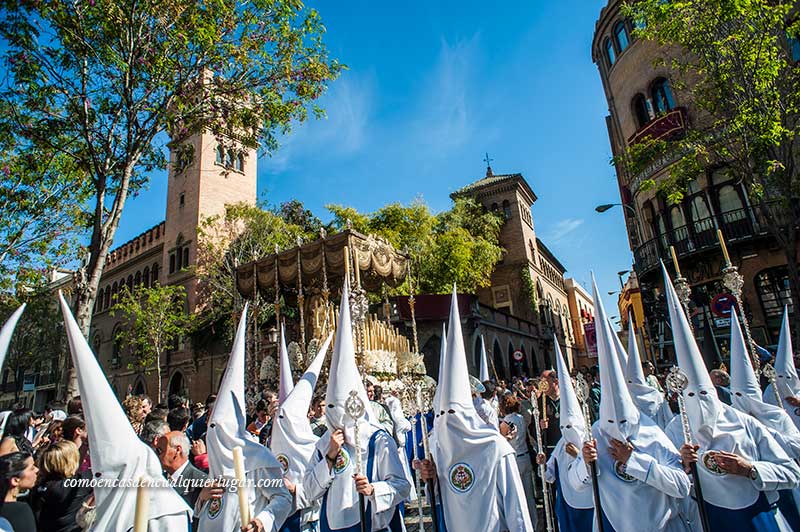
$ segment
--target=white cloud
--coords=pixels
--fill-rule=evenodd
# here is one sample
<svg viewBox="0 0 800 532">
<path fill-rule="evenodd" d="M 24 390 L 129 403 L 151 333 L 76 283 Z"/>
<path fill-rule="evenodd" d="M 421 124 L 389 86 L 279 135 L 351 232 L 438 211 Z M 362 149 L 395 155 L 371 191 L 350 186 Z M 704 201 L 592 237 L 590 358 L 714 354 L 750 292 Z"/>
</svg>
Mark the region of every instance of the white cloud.
<svg viewBox="0 0 800 532">
<path fill-rule="evenodd" d="M 475 87 L 474 72 L 479 52 L 480 37 L 477 33 L 472 38 L 451 43 L 442 39 L 437 63 L 425 82 L 421 98 L 422 106 L 415 112 L 416 118 L 413 125 L 414 138 L 428 147 L 431 151 L 445 152 L 463 145 L 471 138 L 475 130 L 475 110 L 469 106 L 469 91 Z"/>
<path fill-rule="evenodd" d="M 326 111 L 327 116 L 318 120 L 312 117 L 305 123 L 295 127 L 291 133 L 281 139 L 279 149 L 271 158 L 267 158 L 265 163 L 270 173 L 279 173 L 292 167 L 295 162 L 306 157 L 318 157 L 323 150 L 327 156 L 346 157 L 359 152 L 365 145 L 371 125 L 371 115 L 374 107 L 375 85 L 373 75 L 359 76 L 345 71 L 341 77 L 332 84 L 328 93 L 321 99 L 320 104 Z"/>
<path fill-rule="evenodd" d="M 554 244 L 563 241 L 568 236 L 575 231 L 584 223 L 584 219 L 574 218 L 566 218 L 555 223 L 554 227 L 549 232 L 549 242 Z"/>
</svg>

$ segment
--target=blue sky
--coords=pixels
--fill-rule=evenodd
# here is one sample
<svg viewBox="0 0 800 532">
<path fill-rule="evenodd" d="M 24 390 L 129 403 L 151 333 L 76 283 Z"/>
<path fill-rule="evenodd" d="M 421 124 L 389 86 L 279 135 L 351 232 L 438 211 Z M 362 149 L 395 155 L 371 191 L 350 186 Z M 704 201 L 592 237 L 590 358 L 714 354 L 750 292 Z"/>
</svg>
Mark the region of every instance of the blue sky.
<svg viewBox="0 0 800 532">
<path fill-rule="evenodd" d="M 484 153 L 489 152 L 495 173 L 522 173 L 539 197 L 533 208 L 535 230 L 568 269 L 568 275 L 589 286 L 589 272 L 594 269 L 602 292 L 619 288 L 616 272 L 630 268 L 631 260 L 619 207 L 600 215 L 593 210 L 597 204 L 619 201 L 605 122 L 607 107 L 596 65 L 592 64 L 590 48 L 595 22 L 606 0 L 574 2 L 509 1 L 498 3 L 471 1 L 417 1 L 396 2 L 316 0 L 308 3 L 319 10 L 328 30 L 326 38 L 331 54 L 349 67 L 321 100 L 329 117 L 299 126 L 272 157 L 261 157 L 258 166 L 258 194 L 274 204 L 296 197 L 325 221 L 328 217 L 324 204 L 341 202 L 367 212 L 394 201 L 407 203 L 421 196 L 436 212 L 450 207 L 449 193 L 485 175 Z M 148 189 L 128 203 L 115 242 L 122 243 L 165 218 L 166 182 L 164 175 L 156 175 Z M 604 300 L 611 316 L 617 313 L 615 295 Z"/>
</svg>

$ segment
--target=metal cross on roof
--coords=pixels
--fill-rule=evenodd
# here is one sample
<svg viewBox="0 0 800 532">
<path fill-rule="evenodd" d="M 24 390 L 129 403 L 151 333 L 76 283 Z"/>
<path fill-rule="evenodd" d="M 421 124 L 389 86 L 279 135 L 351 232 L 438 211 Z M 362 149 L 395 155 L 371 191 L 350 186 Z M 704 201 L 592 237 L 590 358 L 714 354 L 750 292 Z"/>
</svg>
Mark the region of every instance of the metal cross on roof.
<svg viewBox="0 0 800 532">
<path fill-rule="evenodd" d="M 488 152 L 486 152 L 484 161 L 486 162 L 487 166 L 486 176 L 488 177 L 492 176 L 492 171 L 490 163 L 494 160 L 489 157 Z"/>
</svg>

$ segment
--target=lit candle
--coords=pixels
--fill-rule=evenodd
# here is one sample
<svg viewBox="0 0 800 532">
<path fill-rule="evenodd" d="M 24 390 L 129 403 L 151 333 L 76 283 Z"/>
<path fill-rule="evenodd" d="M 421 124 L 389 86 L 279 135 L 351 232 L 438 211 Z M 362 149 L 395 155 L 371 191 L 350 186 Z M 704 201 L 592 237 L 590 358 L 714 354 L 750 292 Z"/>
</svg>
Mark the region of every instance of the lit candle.
<svg viewBox="0 0 800 532">
<path fill-rule="evenodd" d="M 357 248 L 354 248 L 353 253 L 355 272 L 355 278 L 356 286 L 360 287 L 360 272 L 359 257 L 358 253 Z"/>
<path fill-rule="evenodd" d="M 677 257 L 675 250 L 673 246 L 670 246 L 670 250 L 674 266 L 676 273 L 676 277 L 681 277 L 681 273 Z"/>
<path fill-rule="evenodd" d="M 145 485 L 145 478 L 141 476 L 137 490 L 137 494 L 135 506 L 135 514 L 133 532 L 147 532 L 149 512 L 149 501 L 148 490 Z"/>
<path fill-rule="evenodd" d="M 718 229 L 717 232 L 718 239 L 721 246 L 726 266 L 731 264 L 731 263 L 727 248 L 723 236 L 722 231 Z"/>
<path fill-rule="evenodd" d="M 247 497 L 247 491 L 245 488 L 245 479 L 244 460 L 241 446 L 233 447 L 233 453 L 234 471 L 236 479 L 238 483 L 238 495 L 240 515 L 242 526 L 246 526 L 250 521 L 249 503 Z"/>
<path fill-rule="evenodd" d="M 344 274 L 348 284 L 350 280 L 350 259 L 349 246 L 346 245 L 344 248 Z"/>
</svg>

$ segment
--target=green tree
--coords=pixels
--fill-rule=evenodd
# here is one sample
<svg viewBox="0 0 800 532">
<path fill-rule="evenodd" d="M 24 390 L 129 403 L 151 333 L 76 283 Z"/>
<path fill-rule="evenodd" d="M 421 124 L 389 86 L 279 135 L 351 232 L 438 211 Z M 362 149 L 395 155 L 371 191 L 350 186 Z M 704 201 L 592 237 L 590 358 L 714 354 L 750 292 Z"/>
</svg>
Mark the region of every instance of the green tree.
<svg viewBox="0 0 800 532">
<path fill-rule="evenodd" d="M 281 249 L 296 246 L 298 239 L 307 240 L 318 238 L 316 234 L 306 232 L 302 227 L 289 223 L 271 209 L 242 203 L 226 205 L 224 214 L 205 218 L 198 230 L 197 272 L 199 279 L 199 299 L 204 302 L 202 327 L 223 321 L 222 330 L 233 332 L 244 302 L 236 287 L 236 270 L 242 265 L 274 253 L 276 248 Z M 252 303 L 250 317 L 260 324 L 273 315 L 272 302 L 264 302 L 259 299 Z"/>
<path fill-rule="evenodd" d="M 450 210 L 434 215 L 423 201 L 417 200 L 407 206 L 396 203 L 386 205 L 374 213 L 363 214 L 350 207 L 335 205 L 326 206 L 334 216 L 332 224 L 335 229 L 343 229 L 349 223 L 354 230 L 384 237 L 398 250 L 408 250 L 415 262 L 416 270 L 414 274 L 417 293 L 448 293 L 456 282 L 460 290 L 471 292 L 489 285 L 494 267 L 501 258 L 503 251 L 499 244 L 499 236 L 503 221 L 500 215 L 486 210 L 471 198 L 458 197 Z M 398 288 L 399 293 L 408 293 L 408 283 Z"/>
<path fill-rule="evenodd" d="M 800 226 L 800 146 L 798 142 L 798 120 L 800 116 L 800 64 L 796 56 L 800 26 L 795 0 L 687 0 L 667 2 L 660 0 L 642 0 L 627 4 L 624 12 L 636 21 L 636 36 L 660 43 L 665 56 L 658 61 L 668 64 L 678 75 L 673 81 L 677 88 L 688 93 L 698 110 L 696 122 L 684 139 L 668 142 L 650 140 L 634 147 L 616 161 L 630 177 L 650 161 L 668 154 L 678 160 L 670 169 L 671 176 L 658 184 L 672 202 L 682 200 L 687 183 L 713 165 L 725 165 L 730 175 L 744 185 L 761 219 L 782 248 L 787 260 L 792 298 L 796 309 L 800 307 L 800 272 L 796 259 Z M 795 313 L 795 330 L 800 326 L 800 313 Z"/>
<path fill-rule="evenodd" d="M 156 284 L 151 287 L 137 286 L 131 292 L 126 288 L 117 296 L 117 300 L 110 312 L 111 316 L 121 315 L 124 324 L 117 333 L 115 338 L 123 349 L 127 348 L 133 357 L 133 362 L 129 364 L 129 369 L 143 370 L 147 373 L 154 370 L 157 375 L 157 392 L 158 402 L 162 401 L 162 355 L 175 347 L 178 342 L 186 338 L 193 329 L 195 315 L 188 313 L 185 307 L 186 291 L 182 285 L 173 285 L 163 286 Z"/>
<path fill-rule="evenodd" d="M 99 282 L 127 199 L 147 185 L 149 172 L 166 166 L 163 147 L 169 142 L 184 160 L 193 156 L 184 139 L 199 131 L 214 131 L 223 144 L 230 138 L 271 151 L 277 148 L 276 135 L 288 133 L 291 125 L 306 119 L 310 111 L 319 116 L 323 111 L 313 104 L 342 68 L 335 60 L 330 60 L 322 38 L 325 30 L 317 11 L 304 7 L 300 0 L 235 0 L 209 3 L 192 0 L 24 1 L 5 1 L 0 16 L 0 48 L 8 69 L 0 85 L 0 128 L 39 146 L 41 151 L 61 153 L 85 174 L 93 196 L 86 206 L 89 215 L 88 256 L 76 280 L 75 317 L 84 334 L 88 334 Z M 69 396 L 76 392 L 75 370 L 70 372 Z"/>
<path fill-rule="evenodd" d="M 16 145 L 13 138 L 6 138 L 7 142 L 0 141 L 0 250 L 0 290 L 29 289 L 45 284 L 47 272 L 53 268 L 65 266 L 75 258 L 81 248 L 78 238 L 86 224 L 80 204 L 86 199 L 86 189 L 81 181 L 82 175 L 66 157 L 57 153 L 43 153 L 38 150 L 28 150 L 26 146 Z"/>
<path fill-rule="evenodd" d="M 19 399 L 19 394 L 22 390 L 22 380 L 25 374 L 40 374 L 48 376 L 55 374 L 57 378 L 59 356 L 67 351 L 66 338 L 63 326 L 63 320 L 53 293 L 46 290 L 41 289 L 34 292 L 28 291 L 19 291 L 17 296 L 7 292 L 0 297 L 0 323 L 4 323 L 13 312 L 23 303 L 27 303 L 25 311 L 17 325 L 2 369 L 6 369 L 15 375 L 15 399 Z"/>
</svg>

